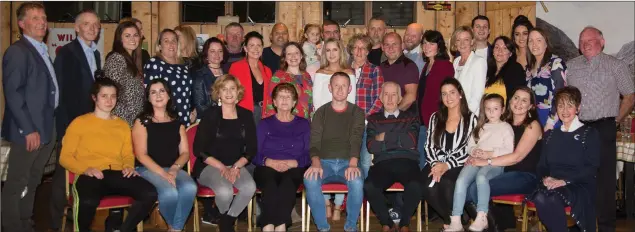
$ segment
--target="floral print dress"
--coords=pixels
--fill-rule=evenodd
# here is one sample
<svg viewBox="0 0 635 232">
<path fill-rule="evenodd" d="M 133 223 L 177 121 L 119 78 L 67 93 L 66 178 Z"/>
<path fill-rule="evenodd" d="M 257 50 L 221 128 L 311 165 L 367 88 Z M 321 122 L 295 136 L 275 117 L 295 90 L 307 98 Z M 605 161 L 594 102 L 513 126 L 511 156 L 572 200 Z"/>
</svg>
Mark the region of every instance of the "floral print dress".
<svg viewBox="0 0 635 232">
<path fill-rule="evenodd" d="M 555 93 L 557 90 L 566 86 L 566 66 L 563 60 L 555 55 L 553 55 L 548 62 L 538 69 L 537 73 L 532 73 L 531 69 L 526 71 L 527 85 L 533 90 L 535 97 L 539 119 L 540 122 L 543 127 L 549 129 L 559 127 L 558 120 L 554 105 L 554 101 Z"/>
<path fill-rule="evenodd" d="M 268 89 L 265 89 L 265 94 L 270 97 L 266 98 L 265 102 L 263 102 L 264 107 L 262 114 L 262 119 L 276 114 L 273 104 L 272 93 L 275 86 L 281 83 L 292 83 L 298 92 L 298 101 L 292 112 L 295 115 L 306 119 L 310 119 L 313 111 L 312 94 L 312 90 L 313 86 L 311 76 L 306 71 L 299 75 L 292 75 L 283 70 L 277 70 L 271 78 L 271 84 L 268 85 Z"/>
</svg>

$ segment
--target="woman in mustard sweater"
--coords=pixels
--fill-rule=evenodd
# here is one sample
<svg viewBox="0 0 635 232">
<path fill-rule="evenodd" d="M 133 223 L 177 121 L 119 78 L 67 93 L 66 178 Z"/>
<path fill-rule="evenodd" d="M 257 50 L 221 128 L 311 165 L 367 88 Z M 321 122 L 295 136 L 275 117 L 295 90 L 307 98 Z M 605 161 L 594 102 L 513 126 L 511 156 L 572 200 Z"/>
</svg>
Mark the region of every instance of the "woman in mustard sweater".
<svg viewBox="0 0 635 232">
<path fill-rule="evenodd" d="M 95 212 L 101 199 L 105 196 L 112 195 L 128 196 L 133 198 L 135 202 L 128 211 L 128 215 L 121 227 L 121 231 L 133 231 L 137 224 L 146 217 L 157 199 L 157 193 L 154 186 L 134 172 L 134 158 L 130 128 L 125 121 L 111 113 L 116 104 L 118 89 L 116 83 L 110 79 L 104 78 L 98 78 L 92 87 L 91 95 L 95 105 L 94 112 L 80 116 L 71 122 L 63 139 L 60 157 L 60 164 L 67 170 L 76 174 L 73 187 L 74 202 L 73 206 L 75 231 L 90 231 Z"/>
</svg>

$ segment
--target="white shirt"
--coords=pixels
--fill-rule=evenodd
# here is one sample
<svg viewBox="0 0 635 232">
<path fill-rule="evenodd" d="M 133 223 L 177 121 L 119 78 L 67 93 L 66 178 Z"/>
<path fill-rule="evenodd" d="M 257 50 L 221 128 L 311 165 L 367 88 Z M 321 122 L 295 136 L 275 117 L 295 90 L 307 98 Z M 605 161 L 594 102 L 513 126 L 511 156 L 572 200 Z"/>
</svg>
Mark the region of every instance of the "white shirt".
<svg viewBox="0 0 635 232">
<path fill-rule="evenodd" d="M 578 116 L 575 116 L 575 117 L 571 123 L 568 130 L 566 129 L 564 125 L 563 125 L 560 127 L 561 131 L 566 132 L 570 132 L 574 131 L 578 129 L 584 125 L 579 119 Z"/>
<path fill-rule="evenodd" d="M 330 84 L 330 79 L 332 75 L 321 73 L 316 73 L 315 77 L 313 81 L 313 97 L 312 95 L 313 101 L 314 111 L 323 105 L 331 101 L 332 101 L 332 95 L 328 88 L 329 82 Z M 351 83 L 351 92 L 348 94 L 347 101 L 355 105 L 356 95 L 356 87 L 357 79 L 355 75 L 349 75 Z"/>
<path fill-rule="evenodd" d="M 484 47 L 486 48 L 478 49 L 475 50 L 475 54 L 483 58 L 487 59 L 488 57 L 488 47 Z"/>
<path fill-rule="evenodd" d="M 398 117 L 400 112 L 399 109 L 397 109 L 392 113 L 390 113 L 384 110 L 384 115 L 387 119 L 390 115 L 394 115 L 397 118 Z"/>
</svg>

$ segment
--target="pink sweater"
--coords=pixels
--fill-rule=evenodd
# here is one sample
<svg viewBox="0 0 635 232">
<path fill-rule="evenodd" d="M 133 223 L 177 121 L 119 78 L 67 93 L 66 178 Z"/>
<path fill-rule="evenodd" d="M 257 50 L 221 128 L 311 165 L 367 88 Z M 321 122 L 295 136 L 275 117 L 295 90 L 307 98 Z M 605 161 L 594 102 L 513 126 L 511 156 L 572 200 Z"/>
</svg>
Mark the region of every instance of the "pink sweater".
<svg viewBox="0 0 635 232">
<path fill-rule="evenodd" d="M 470 155 L 476 149 L 480 149 L 484 151 L 493 151 L 493 157 L 496 157 L 507 154 L 512 153 L 514 148 L 514 133 L 511 125 L 506 122 L 502 121 L 497 123 L 486 123 L 481 130 L 479 135 L 479 139 L 478 143 L 475 143 L 474 136 L 469 137 L 467 150 Z"/>
</svg>

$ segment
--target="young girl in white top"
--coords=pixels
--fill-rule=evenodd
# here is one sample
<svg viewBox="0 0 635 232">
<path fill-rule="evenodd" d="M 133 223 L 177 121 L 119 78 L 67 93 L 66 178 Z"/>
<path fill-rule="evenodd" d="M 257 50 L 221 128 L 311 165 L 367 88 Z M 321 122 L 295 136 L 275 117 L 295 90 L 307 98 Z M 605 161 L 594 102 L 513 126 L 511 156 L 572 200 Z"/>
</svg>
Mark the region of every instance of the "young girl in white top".
<svg viewBox="0 0 635 232">
<path fill-rule="evenodd" d="M 504 110 L 504 101 L 502 96 L 498 94 L 489 94 L 483 97 L 480 106 L 480 112 L 477 125 L 473 131 L 468 143 L 467 150 L 471 157 L 476 157 L 486 159 L 491 163 L 491 158 L 499 156 L 513 152 L 514 146 L 514 133 L 511 125 L 504 121 L 502 117 Z M 463 231 L 463 227 L 461 223 L 461 217 L 466 199 L 467 189 L 472 182 L 476 181 L 477 187 L 477 217 L 469 227 L 470 231 L 481 231 L 487 228 L 487 215 L 490 197 L 490 193 L 489 180 L 503 173 L 503 167 L 490 165 L 481 167 L 469 165 L 465 165 L 461 171 L 455 185 L 451 223 L 449 227 L 446 231 Z"/>
<path fill-rule="evenodd" d="M 320 49 L 317 48 L 321 43 L 321 29 L 319 25 L 315 24 L 306 24 L 303 30 L 303 34 L 300 36 L 301 38 L 300 44 L 302 44 L 302 48 L 305 55 L 305 60 L 307 64 L 306 70 L 313 78 L 316 72 L 320 67 Z"/>
</svg>

